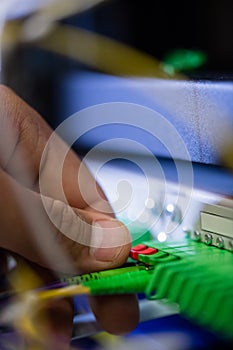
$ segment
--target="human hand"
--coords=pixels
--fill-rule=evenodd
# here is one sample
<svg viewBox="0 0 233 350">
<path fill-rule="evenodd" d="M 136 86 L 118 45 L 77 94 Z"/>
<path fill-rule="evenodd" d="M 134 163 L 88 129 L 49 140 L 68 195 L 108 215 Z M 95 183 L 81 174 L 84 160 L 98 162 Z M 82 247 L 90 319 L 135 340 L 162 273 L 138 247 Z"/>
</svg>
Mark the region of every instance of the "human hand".
<svg viewBox="0 0 233 350">
<path fill-rule="evenodd" d="M 34 266 L 38 266 L 58 272 L 73 273 L 79 273 L 95 271 L 111 268 L 121 265 L 127 259 L 130 247 L 129 233 L 124 225 L 115 219 L 110 207 L 103 192 L 92 177 L 87 168 L 82 165 L 82 175 L 89 189 L 88 202 L 83 197 L 80 189 L 77 185 L 77 174 L 81 167 L 81 162 L 72 150 L 68 151 L 63 167 L 62 185 L 68 204 L 63 203 L 55 170 L 60 166 L 60 154 L 66 145 L 58 136 L 47 152 L 41 173 L 39 173 L 42 153 L 52 131 L 43 119 L 30 107 L 18 97 L 8 88 L 0 86 L 0 187 L 1 191 L 0 206 L 1 231 L 0 236 L 0 247 L 17 254 L 32 262 Z M 134 328 L 138 320 L 138 308 L 135 296 L 123 296 L 101 297 L 91 298 L 90 303 L 98 321 L 105 330 L 114 333 L 126 332 Z M 66 302 L 64 311 L 68 325 L 63 325 L 62 329 L 55 325 L 59 333 L 69 335 L 72 325 L 72 310 Z M 42 197 L 39 188 L 39 176 L 46 185 Z M 112 230 L 116 236 L 108 248 L 108 234 Z M 94 227 L 102 230 L 101 240 L 96 240 Z M 79 238 L 87 227 L 87 240 L 86 244 Z M 52 309 L 62 310 L 62 302 L 53 303 Z M 69 237 L 63 233 L 63 227 L 69 228 L 73 235 Z M 56 225 L 49 219 L 46 210 L 50 213 L 56 221 Z M 46 202 L 46 209 L 41 199 Z"/>
</svg>

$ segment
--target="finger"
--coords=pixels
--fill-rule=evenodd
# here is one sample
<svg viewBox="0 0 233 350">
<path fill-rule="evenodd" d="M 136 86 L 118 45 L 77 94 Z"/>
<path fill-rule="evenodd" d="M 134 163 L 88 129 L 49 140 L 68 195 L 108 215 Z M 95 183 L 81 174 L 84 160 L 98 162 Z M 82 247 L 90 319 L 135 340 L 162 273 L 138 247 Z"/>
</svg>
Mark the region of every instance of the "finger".
<svg viewBox="0 0 233 350">
<path fill-rule="evenodd" d="M 32 292 L 53 282 L 55 277 L 53 272 L 47 269 L 45 269 L 24 259 L 16 254 L 13 255 L 16 262 L 14 269 L 8 275 L 9 283 L 13 289 L 20 292 L 18 302 L 21 303 L 25 303 L 24 307 L 19 308 L 20 311 L 14 313 L 14 318 L 12 321 L 17 331 L 21 333 L 27 343 L 29 348 L 58 349 L 68 349 L 68 347 L 72 333 L 74 312 L 73 301 L 71 298 L 63 298 L 46 301 L 41 302 L 35 298 L 30 298 Z M 17 300 L 15 296 L 15 301 Z"/>
<path fill-rule="evenodd" d="M 7 237 L 4 242 L 6 248 L 15 251 L 29 259 L 42 265 L 51 267 L 55 270 L 72 273 L 76 272 L 87 272 L 115 267 L 120 265 L 127 259 L 130 246 L 130 239 L 128 231 L 118 222 L 112 222 L 100 212 L 112 215 L 112 210 L 103 193 L 90 174 L 85 166 L 81 167 L 81 163 L 72 151 L 68 151 L 63 167 L 62 182 L 55 170 L 61 167 L 60 154 L 67 152 L 67 145 L 55 136 L 47 151 L 42 166 L 40 177 L 44 185 L 43 192 L 46 197 L 47 208 L 41 201 L 39 195 L 30 191 L 15 183 L 17 197 L 15 201 L 15 190 L 9 199 L 9 194 L 2 197 L 2 206 L 5 210 L 5 232 Z M 38 190 L 38 180 L 41 157 L 51 131 L 45 122 L 28 106 L 11 92 L 4 88 L 4 105 L 5 124 L 3 130 L 7 127 L 13 141 L 8 148 L 8 152 L 1 159 L 2 164 L 9 174 L 22 184 Z M 109 307 L 104 308 L 105 312 L 101 318 L 101 310 L 96 302 L 95 311 L 102 325 L 111 324 L 106 316 L 109 311 Z M 74 211 L 64 205 L 62 191 L 63 189 L 69 203 L 73 206 L 85 209 L 76 211 L 79 215 L 74 216 Z M 12 185 L 13 180 L 2 171 L 1 176 L 6 181 L 2 183 L 3 188 L 7 189 L 8 184 Z M 122 332 L 115 322 L 109 329 L 115 332 Z M 80 179 L 82 186 L 77 186 L 77 173 L 82 168 Z M 134 325 L 137 317 L 133 316 L 129 324 Z M 63 246 L 67 255 L 61 253 L 58 249 Z M 135 305 L 133 301 L 128 310 L 134 311 Z M 81 194 L 80 188 L 88 188 L 87 192 Z M 64 226 L 68 227 L 68 232 L 63 232 Z M 10 126 L 6 120 L 13 121 Z M 54 201 L 49 196 L 60 200 Z M 29 217 L 27 214 L 28 208 L 30 209 Z M 3 138 L 3 145 L 7 141 Z M 7 226 L 7 222 L 13 223 Z M 124 326 L 122 331 L 126 331 Z"/>
<path fill-rule="evenodd" d="M 123 224 L 101 213 L 75 209 L 68 206 L 63 202 L 46 197 L 42 199 L 39 194 L 25 188 L 19 184 L 2 170 L 0 170 L 0 188 L 1 192 L 0 207 L 1 230 L 0 237 L 0 246 L 6 249 L 17 253 L 30 260 L 58 271 L 74 273 L 87 272 L 115 267 L 121 264 L 127 259 L 131 244 L 129 232 Z"/>
<path fill-rule="evenodd" d="M 85 165 L 81 163 L 79 159 L 75 154 L 57 135 L 53 135 L 50 143 L 48 141 L 52 133 L 51 129 L 38 113 L 29 106 L 9 89 L 0 85 L 0 152 L 0 163 L 6 172 L 16 179 L 19 182 L 29 188 L 39 191 L 39 177 L 42 188 L 43 194 L 67 202 L 72 206 L 80 208 L 91 207 L 92 203 L 95 203 L 95 210 L 100 210 L 112 215 L 112 210 L 103 192 L 93 178 Z M 42 164 L 42 155 L 44 155 Z"/>
<path fill-rule="evenodd" d="M 103 329 L 110 333 L 118 335 L 132 331 L 138 323 L 139 319 L 139 312 L 138 303 L 135 295 L 118 295 L 116 296 L 98 296 L 89 298 L 92 309 L 95 315 L 97 320 Z"/>
<path fill-rule="evenodd" d="M 72 335 L 73 326 L 74 308 L 73 300 L 70 298 L 61 298 L 58 300 L 56 299 L 47 301 L 42 303 L 41 302 L 36 305 L 34 309 L 31 322 L 39 337 L 40 342 L 42 339 L 41 345 L 46 349 L 55 349 L 62 350 L 69 349 L 70 340 Z M 55 277 L 53 272 L 47 269 L 42 268 L 35 264 L 28 265 L 45 284 L 49 284 L 53 282 Z"/>
<path fill-rule="evenodd" d="M 72 334 L 73 324 L 73 304 L 70 299 L 61 299 L 57 300 L 51 300 L 50 302 L 41 305 L 34 316 L 33 323 L 37 330 L 39 336 L 42 341 L 43 349 L 47 349 L 66 350 L 70 349 L 69 345 Z"/>
</svg>

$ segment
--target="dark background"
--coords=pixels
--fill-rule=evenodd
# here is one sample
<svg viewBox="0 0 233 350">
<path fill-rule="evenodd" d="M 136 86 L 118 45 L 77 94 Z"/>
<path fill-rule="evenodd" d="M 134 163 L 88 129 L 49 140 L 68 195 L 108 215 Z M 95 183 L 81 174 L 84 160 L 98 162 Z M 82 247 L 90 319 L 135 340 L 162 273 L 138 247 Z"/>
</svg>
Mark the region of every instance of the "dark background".
<svg viewBox="0 0 233 350">
<path fill-rule="evenodd" d="M 81 14 L 66 18 L 63 22 L 89 29 L 113 38 L 139 49 L 161 60 L 170 50 L 179 49 L 191 49 L 203 51 L 207 56 L 207 62 L 201 68 L 185 73 L 194 80 L 233 80 L 233 0 L 202 0 L 190 1 L 146 0 L 142 1 L 136 0 L 112 0 L 104 3 Z M 37 49 L 31 45 L 17 46 L 3 59 L 4 83 L 12 87 L 22 98 L 39 111 L 53 128 L 57 125 L 55 105 L 56 105 L 54 90 L 58 80 L 64 75 L 72 71 L 92 70 L 91 68 L 66 58 Z"/>
</svg>

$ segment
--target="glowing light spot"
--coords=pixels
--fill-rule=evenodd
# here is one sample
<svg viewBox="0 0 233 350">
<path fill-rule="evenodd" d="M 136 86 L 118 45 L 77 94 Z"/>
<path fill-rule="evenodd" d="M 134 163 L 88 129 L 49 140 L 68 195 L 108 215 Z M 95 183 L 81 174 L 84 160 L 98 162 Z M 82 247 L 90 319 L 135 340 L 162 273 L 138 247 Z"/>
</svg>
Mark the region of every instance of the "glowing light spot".
<svg viewBox="0 0 233 350">
<path fill-rule="evenodd" d="M 150 209 L 154 208 L 155 204 L 155 202 L 152 198 L 148 198 L 145 202 L 145 206 L 149 209 Z"/>
<path fill-rule="evenodd" d="M 173 204 L 168 204 L 166 208 L 167 212 L 172 213 L 174 212 L 175 208 Z"/>
<path fill-rule="evenodd" d="M 162 242 L 166 241 L 167 237 L 166 233 L 164 232 L 160 232 L 157 236 L 158 241 Z"/>
</svg>

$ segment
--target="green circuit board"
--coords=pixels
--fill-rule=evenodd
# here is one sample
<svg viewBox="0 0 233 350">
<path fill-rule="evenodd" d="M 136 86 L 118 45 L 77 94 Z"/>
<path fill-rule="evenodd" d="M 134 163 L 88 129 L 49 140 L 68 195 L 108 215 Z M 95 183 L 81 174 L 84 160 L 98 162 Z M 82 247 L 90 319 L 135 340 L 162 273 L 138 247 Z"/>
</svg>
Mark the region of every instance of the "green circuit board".
<svg viewBox="0 0 233 350">
<path fill-rule="evenodd" d="M 233 255 L 230 251 L 207 245 L 201 242 L 197 242 L 187 237 L 181 241 L 174 242 L 174 241 L 162 243 L 152 239 L 138 243 L 132 247 L 127 264 L 121 268 L 104 271 L 78 276 L 63 279 L 71 284 L 82 284 L 90 288 L 91 294 L 96 295 L 134 293 L 144 293 L 146 298 L 153 300 L 156 299 L 161 299 L 166 303 L 177 303 L 181 314 L 189 319 L 202 326 L 227 338 L 233 339 Z"/>
</svg>

